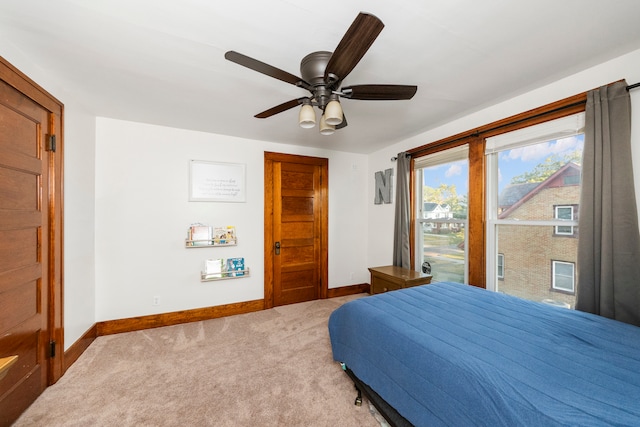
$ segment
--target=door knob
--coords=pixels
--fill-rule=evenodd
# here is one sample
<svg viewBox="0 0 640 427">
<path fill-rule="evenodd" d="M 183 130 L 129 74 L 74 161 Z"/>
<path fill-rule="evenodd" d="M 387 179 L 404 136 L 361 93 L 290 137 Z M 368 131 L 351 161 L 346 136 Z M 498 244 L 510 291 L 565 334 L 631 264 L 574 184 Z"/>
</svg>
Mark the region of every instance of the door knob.
<svg viewBox="0 0 640 427">
<path fill-rule="evenodd" d="M 280 253 L 280 242 L 275 242 L 275 255 L 279 255 Z"/>
</svg>

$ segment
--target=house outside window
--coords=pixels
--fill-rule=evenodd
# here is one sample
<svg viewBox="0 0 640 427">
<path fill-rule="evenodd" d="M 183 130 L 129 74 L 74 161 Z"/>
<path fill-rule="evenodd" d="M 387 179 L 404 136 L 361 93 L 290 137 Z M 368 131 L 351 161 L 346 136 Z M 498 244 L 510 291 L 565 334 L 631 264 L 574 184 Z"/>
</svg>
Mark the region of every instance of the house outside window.
<svg viewBox="0 0 640 427">
<path fill-rule="evenodd" d="M 557 291 L 575 293 L 575 264 L 572 262 L 554 261 L 552 263 L 552 288 Z"/>
</svg>

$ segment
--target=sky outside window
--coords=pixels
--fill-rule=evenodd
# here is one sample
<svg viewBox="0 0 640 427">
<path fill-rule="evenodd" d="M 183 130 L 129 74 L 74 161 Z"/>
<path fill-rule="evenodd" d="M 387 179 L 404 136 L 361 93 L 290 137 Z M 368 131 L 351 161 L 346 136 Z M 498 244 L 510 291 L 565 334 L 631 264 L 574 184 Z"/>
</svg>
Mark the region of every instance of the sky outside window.
<svg viewBox="0 0 640 427">
<path fill-rule="evenodd" d="M 584 133 L 574 136 L 550 141 L 513 149 L 499 153 L 498 189 L 500 193 L 506 186 L 510 184 L 513 178 L 533 169 L 550 157 L 560 160 L 577 151 L 582 152 L 584 141 Z M 458 161 L 444 165 L 431 167 L 423 169 L 424 185 L 435 188 L 442 184 L 455 185 L 458 197 L 468 193 L 468 165 L 466 161 Z"/>
</svg>

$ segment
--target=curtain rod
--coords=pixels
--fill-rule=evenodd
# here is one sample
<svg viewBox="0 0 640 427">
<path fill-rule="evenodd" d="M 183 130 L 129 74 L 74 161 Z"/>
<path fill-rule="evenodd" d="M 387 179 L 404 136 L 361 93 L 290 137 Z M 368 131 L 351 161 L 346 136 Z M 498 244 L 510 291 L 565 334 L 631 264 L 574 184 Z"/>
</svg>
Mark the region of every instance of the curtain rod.
<svg viewBox="0 0 640 427">
<path fill-rule="evenodd" d="M 438 147 L 442 145 L 450 145 L 450 144 L 462 141 L 471 137 L 480 137 L 481 135 L 497 131 L 497 130 L 532 120 L 552 114 L 584 104 L 586 100 L 581 100 L 546 111 L 541 112 L 536 114 L 493 126 L 489 126 L 485 129 L 481 130 L 477 129 L 473 131 L 464 132 L 461 136 L 444 142 L 440 144 L 435 144 L 431 147 Z M 415 155 L 417 151 L 415 148 L 416 152 L 411 152 L 414 150 L 407 150 L 407 153 L 411 156 Z"/>
<path fill-rule="evenodd" d="M 560 107 L 553 110 L 544 112 L 533 116 L 533 118 L 543 116 L 547 114 L 556 112 L 569 107 L 573 107 L 582 103 L 582 101 L 571 104 L 567 106 Z M 451 141 L 447 141 L 447 144 L 463 140 L 472 136 L 480 136 L 481 132 L 476 131 L 475 133 L 464 135 Z M 518 120 L 512 123 L 508 123 L 489 129 L 493 131 L 500 128 L 512 125 L 519 122 L 525 121 L 531 119 L 531 117 Z M 627 91 L 640 87 L 640 82 L 626 86 Z M 395 156 L 390 159 L 393 163 L 398 159 Z M 413 153 L 408 152 L 409 155 L 412 155 Z"/>
</svg>

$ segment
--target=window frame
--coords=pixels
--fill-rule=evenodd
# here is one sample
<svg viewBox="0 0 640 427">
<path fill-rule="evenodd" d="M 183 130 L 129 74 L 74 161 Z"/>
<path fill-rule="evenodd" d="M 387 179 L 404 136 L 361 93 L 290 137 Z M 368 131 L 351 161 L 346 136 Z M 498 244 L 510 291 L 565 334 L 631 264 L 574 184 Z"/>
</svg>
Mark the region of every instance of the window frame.
<svg viewBox="0 0 640 427">
<path fill-rule="evenodd" d="M 423 156 L 465 144 L 469 144 L 469 181 L 468 220 L 469 238 L 467 242 L 469 262 L 469 284 L 479 287 L 486 288 L 487 268 L 486 258 L 487 246 L 485 235 L 485 227 L 486 223 L 485 214 L 486 199 L 484 183 L 486 176 L 486 164 L 484 155 L 486 139 L 493 136 L 585 111 L 587 92 L 583 92 L 572 96 L 483 125 L 474 127 L 465 131 L 407 150 L 408 154 L 412 156 L 411 183 L 415 179 L 413 166 L 414 158 Z M 412 217 L 410 239 L 415 239 L 416 218 Z M 416 212 L 416 195 L 411 193 L 412 215 Z M 416 267 L 413 263 L 416 253 L 411 253 L 412 268 Z M 410 250 L 415 251 L 415 242 L 411 241 Z"/>
<path fill-rule="evenodd" d="M 422 235 L 427 227 L 447 230 L 453 219 L 453 214 L 449 215 L 444 212 L 435 213 L 435 218 L 424 218 L 424 204 L 422 188 L 424 183 L 423 169 L 462 161 L 467 162 L 468 174 L 468 191 L 471 192 L 471 171 L 469 163 L 469 148 L 467 143 L 418 157 L 412 157 L 411 163 L 412 187 L 411 199 L 412 203 L 412 208 L 411 253 L 411 265 L 422 264 L 422 242 L 417 238 Z M 464 283 L 469 283 L 469 254 L 468 245 L 465 244 L 464 251 L 465 260 L 464 277 Z M 467 206 L 467 218 L 456 220 L 463 224 L 465 237 L 463 241 L 467 242 L 469 237 L 469 215 Z"/>
<path fill-rule="evenodd" d="M 575 236 L 575 225 L 555 225 L 554 228 L 554 236 L 572 237 Z M 571 210 L 570 218 L 571 217 L 570 221 L 575 221 L 576 215 L 576 205 L 572 204 L 569 205 L 565 204 L 559 205 L 554 205 L 554 219 L 561 220 L 567 220 L 564 218 L 559 218 L 558 213 L 558 209 L 565 209 L 567 208 Z M 560 227 L 570 227 L 570 232 L 563 232 L 559 231 Z"/>
<path fill-rule="evenodd" d="M 530 147 L 540 143 L 556 140 L 564 137 L 582 134 L 584 133 L 584 112 L 579 112 L 555 120 L 522 128 L 515 132 L 502 134 L 487 142 L 485 153 L 485 163 L 487 172 L 486 185 L 486 245 L 487 249 L 486 260 L 486 275 L 485 288 L 497 292 L 499 279 L 497 274 L 498 232 L 497 228 L 501 225 L 522 226 L 553 226 L 553 233 L 558 226 L 571 225 L 573 231 L 577 225 L 575 219 L 569 224 L 562 224 L 565 220 L 559 220 L 555 218 L 555 208 L 553 219 L 522 219 L 501 218 L 498 212 L 498 178 L 499 154 L 517 148 Z M 576 205 L 572 205 L 572 212 L 576 212 Z M 567 204 L 557 204 L 561 206 L 570 206 Z M 559 235 L 566 237 L 570 235 Z"/>
<path fill-rule="evenodd" d="M 576 264 L 573 262 L 567 261 L 553 260 L 552 258 L 551 263 L 552 263 L 551 274 L 552 274 L 551 281 L 552 290 L 561 293 L 574 295 L 576 290 Z M 571 279 L 572 289 L 570 290 L 556 286 L 556 275 L 557 277 L 556 269 L 556 265 L 570 265 L 572 268 L 572 272 Z"/>
<path fill-rule="evenodd" d="M 496 260 L 497 261 L 496 272 L 496 276 L 498 280 L 504 280 L 504 275 L 505 259 L 504 254 L 498 252 Z"/>
</svg>

